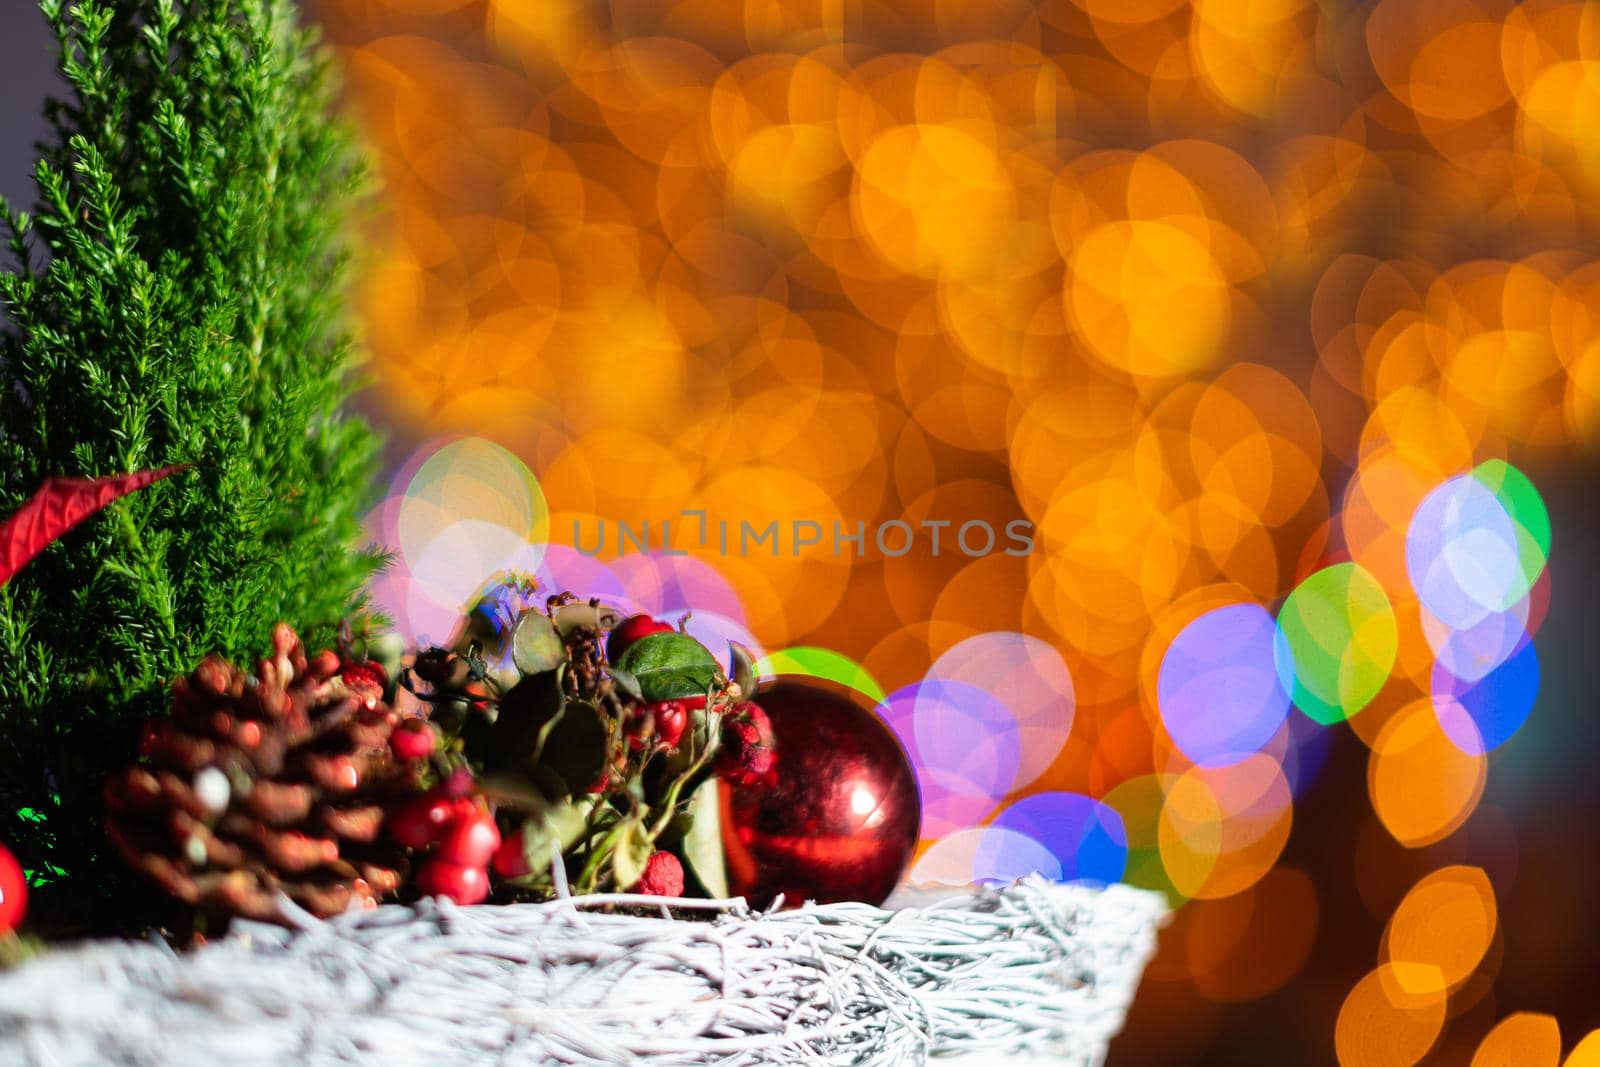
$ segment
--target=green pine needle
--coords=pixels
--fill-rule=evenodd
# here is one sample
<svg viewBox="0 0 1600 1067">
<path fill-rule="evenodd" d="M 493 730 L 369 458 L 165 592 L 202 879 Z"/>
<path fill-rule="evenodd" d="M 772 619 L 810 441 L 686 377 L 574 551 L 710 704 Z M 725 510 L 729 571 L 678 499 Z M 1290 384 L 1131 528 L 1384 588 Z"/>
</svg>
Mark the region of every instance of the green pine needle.
<svg viewBox="0 0 1600 1067">
<path fill-rule="evenodd" d="M 169 681 L 210 650 L 248 661 L 265 651 L 272 622 L 285 618 L 317 643 L 354 609 L 380 557 L 357 548 L 379 445 L 369 426 L 342 413 L 353 388 L 350 340 L 341 323 L 345 215 L 360 185 L 348 132 L 330 117 L 334 91 L 327 60 L 314 36 L 297 26 L 291 0 L 40 0 L 56 35 L 70 96 L 46 107 L 55 134 L 36 170 L 39 204 L 31 216 L 0 203 L 17 268 L 0 279 L 7 329 L 0 341 L 0 516 L 12 512 L 50 475 L 100 476 L 184 462 L 194 468 L 120 501 L 52 546 L 0 591 L 0 834 L 27 868 L 105 894 L 121 875 L 100 830 L 98 789 L 103 776 L 132 759 L 138 721 L 162 710 Z"/>
</svg>

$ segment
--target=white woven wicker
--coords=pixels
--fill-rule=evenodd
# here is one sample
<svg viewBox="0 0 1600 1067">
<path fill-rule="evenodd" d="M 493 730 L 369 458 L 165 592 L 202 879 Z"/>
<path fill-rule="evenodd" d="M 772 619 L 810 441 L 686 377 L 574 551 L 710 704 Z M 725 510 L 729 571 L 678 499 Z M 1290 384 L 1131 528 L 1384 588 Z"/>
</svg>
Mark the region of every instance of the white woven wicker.
<svg viewBox="0 0 1600 1067">
<path fill-rule="evenodd" d="M 235 934 L 192 953 L 177 954 L 158 942 L 97 942 L 49 952 L 0 978 L 0 1065 L 354 1063 L 682 1064 L 919 1063 L 931 1056 L 980 1055 L 987 1064 L 1027 1057 L 1074 1065 L 1099 1064 L 1124 1015 L 1165 911 L 1160 897 L 1118 885 L 1105 890 L 1028 880 L 1011 887 L 919 898 L 892 910 L 845 903 L 757 915 L 738 901 L 672 900 L 670 918 L 660 898 L 614 895 L 560 899 L 544 904 L 462 907 L 436 901 L 352 912 L 325 923 L 296 913 L 293 928 L 239 923 Z"/>
</svg>

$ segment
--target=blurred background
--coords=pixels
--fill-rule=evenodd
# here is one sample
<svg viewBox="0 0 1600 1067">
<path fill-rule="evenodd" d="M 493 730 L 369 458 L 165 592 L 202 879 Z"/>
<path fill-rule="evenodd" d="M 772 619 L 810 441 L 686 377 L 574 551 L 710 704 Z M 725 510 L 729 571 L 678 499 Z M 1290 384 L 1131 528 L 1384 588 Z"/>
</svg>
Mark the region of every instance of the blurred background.
<svg viewBox="0 0 1600 1067">
<path fill-rule="evenodd" d="M 1600 780 L 1586 608 L 1600 592 L 1595 480 L 1600 426 L 1600 7 L 1573 1 L 1389 0 L 1376 4 L 1211 0 L 612 0 L 307 0 L 337 51 L 377 181 L 371 218 L 363 220 L 354 316 L 371 358 L 367 408 L 391 437 L 390 468 L 369 528 L 397 557 L 373 593 L 408 638 L 441 641 L 487 579 L 508 570 L 689 622 L 706 641 L 743 640 L 763 653 L 765 670 L 834 677 L 874 699 L 916 762 L 926 810 L 916 876 L 944 882 L 1024 874 L 1126 881 L 1163 892 L 1177 908 L 1111 1064 L 1600 1063 L 1594 984 L 1600 955 Z M 53 89 L 50 42 L 30 4 L 1 12 L 0 193 L 26 203 L 39 101 Z M 1013 555 L 957 534 L 1028 522 L 1034 550 Z M 738 529 L 777 521 L 784 544 L 739 552 Z M 818 544 L 792 544 L 794 523 L 816 523 Z"/>
</svg>

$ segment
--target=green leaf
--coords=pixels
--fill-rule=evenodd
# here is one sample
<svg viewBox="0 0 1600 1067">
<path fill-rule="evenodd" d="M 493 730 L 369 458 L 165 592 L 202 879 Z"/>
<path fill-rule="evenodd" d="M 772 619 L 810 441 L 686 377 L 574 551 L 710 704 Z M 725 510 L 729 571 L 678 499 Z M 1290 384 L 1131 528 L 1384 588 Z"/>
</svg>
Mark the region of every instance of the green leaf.
<svg viewBox="0 0 1600 1067">
<path fill-rule="evenodd" d="M 572 797 L 573 791 L 564 779 L 552 768 L 544 764 L 538 764 L 532 767 L 530 774 L 532 783 L 547 797 L 553 800 L 565 800 Z"/>
<path fill-rule="evenodd" d="M 531 765 L 539 761 L 541 747 L 551 725 L 562 713 L 567 700 L 560 682 L 561 672 L 553 671 L 529 676 L 515 686 L 502 698 L 493 729 L 481 741 L 475 737 L 468 737 L 468 753 L 492 771 L 520 765 Z"/>
<path fill-rule="evenodd" d="M 674 631 L 648 635 L 629 646 L 620 657 L 618 667 L 636 677 L 644 700 L 649 703 L 706 695 L 720 672 L 719 664 L 708 650 L 688 634 Z"/>
<path fill-rule="evenodd" d="M 386 631 L 370 638 L 366 644 L 366 655 L 383 668 L 391 682 L 398 677 L 405 651 L 405 639 L 396 631 Z"/>
<path fill-rule="evenodd" d="M 544 727 L 535 759 L 539 766 L 555 772 L 567 784 L 569 794 L 575 796 L 583 794 L 599 779 L 606 769 L 610 738 L 605 719 L 599 709 L 589 703 L 573 701 L 566 704 L 563 711 Z"/>
<path fill-rule="evenodd" d="M 608 631 L 620 623 L 624 617 L 617 609 L 604 605 L 592 605 L 586 602 L 558 605 L 552 612 L 552 618 L 558 631 L 563 638 L 579 627 L 585 627 L 598 631 Z"/>
<path fill-rule="evenodd" d="M 685 772 L 698 762 L 702 764 L 713 757 L 720 746 L 720 725 L 721 715 L 706 708 L 698 708 L 690 710 L 690 718 L 684 741 L 672 752 L 667 755 L 664 766 L 669 775 L 674 777 Z"/>
<path fill-rule="evenodd" d="M 551 671 L 567 660 L 567 652 L 560 635 L 549 617 L 534 610 L 522 615 L 517 622 L 512 639 L 512 657 L 516 667 L 524 675 L 535 675 Z"/>
<path fill-rule="evenodd" d="M 642 700 L 643 696 L 639 681 L 632 673 L 617 667 L 608 667 L 608 673 L 618 687 L 627 695 L 635 699 Z"/>
<path fill-rule="evenodd" d="M 473 715 L 468 700 L 461 698 L 456 698 L 432 704 L 428 719 L 448 737 L 461 733 L 468 724 L 475 720 L 488 727 L 490 721 L 486 715 Z M 469 750 L 473 747 L 469 740 Z"/>
<path fill-rule="evenodd" d="M 612 869 L 615 885 L 619 890 L 626 891 L 636 885 L 642 876 L 646 865 L 655 850 L 641 819 L 633 818 L 623 826 L 612 857 Z"/>
<path fill-rule="evenodd" d="M 538 879 L 537 885 L 550 878 L 553 854 L 557 850 L 564 854 L 581 839 L 589 824 L 589 819 L 599 798 L 595 795 L 587 794 L 570 801 L 546 805 L 542 810 L 530 815 L 521 828 L 523 855 L 530 869 L 528 879 Z"/>
<path fill-rule="evenodd" d="M 750 649 L 737 642 L 730 642 L 731 665 L 729 675 L 732 681 L 739 686 L 743 699 L 750 700 L 756 695 L 757 677 L 755 670 L 756 658 Z"/>
<path fill-rule="evenodd" d="M 536 812 L 551 805 L 552 801 L 536 783 L 521 774 L 504 772 L 480 775 L 476 781 L 477 789 L 498 807 L 506 807 L 530 813 Z"/>
<path fill-rule="evenodd" d="M 710 898 L 724 898 L 729 896 L 725 855 L 722 843 L 719 780 L 710 777 L 696 789 L 687 807 L 689 824 L 682 843 L 682 853 L 689 870 Z"/>
<path fill-rule="evenodd" d="M 487 715 L 469 708 L 464 701 L 452 701 L 445 705 L 435 707 L 435 716 L 429 720 L 440 725 L 441 731 L 446 738 L 457 738 L 469 759 L 483 763 L 485 767 L 491 769 L 503 765 L 493 757 L 505 747 L 500 743 L 495 721 L 491 720 Z M 458 705 L 462 710 L 453 727 L 449 725 L 450 714 Z M 442 709 L 447 712 L 445 722 L 439 719 L 436 714 Z"/>
</svg>

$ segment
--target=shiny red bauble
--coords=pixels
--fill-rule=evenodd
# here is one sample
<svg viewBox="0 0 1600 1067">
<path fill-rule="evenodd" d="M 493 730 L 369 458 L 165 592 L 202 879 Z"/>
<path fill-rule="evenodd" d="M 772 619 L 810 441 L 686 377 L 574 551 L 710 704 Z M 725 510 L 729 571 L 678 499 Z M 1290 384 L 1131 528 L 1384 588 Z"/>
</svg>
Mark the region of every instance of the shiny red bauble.
<svg viewBox="0 0 1600 1067">
<path fill-rule="evenodd" d="M 913 854 L 920 827 L 920 798 L 911 765 L 897 739 L 872 710 L 840 687 L 812 679 L 789 677 L 761 690 L 753 699 L 770 718 L 777 756 L 769 774 L 748 785 L 721 780 L 724 848 L 730 888 L 761 908 L 782 893 L 786 903 L 856 901 L 879 904 L 896 888 Z"/>
<path fill-rule="evenodd" d="M 0 844 L 0 934 L 12 930 L 20 923 L 26 908 L 27 894 L 27 881 L 21 866 L 9 850 Z"/>
</svg>

